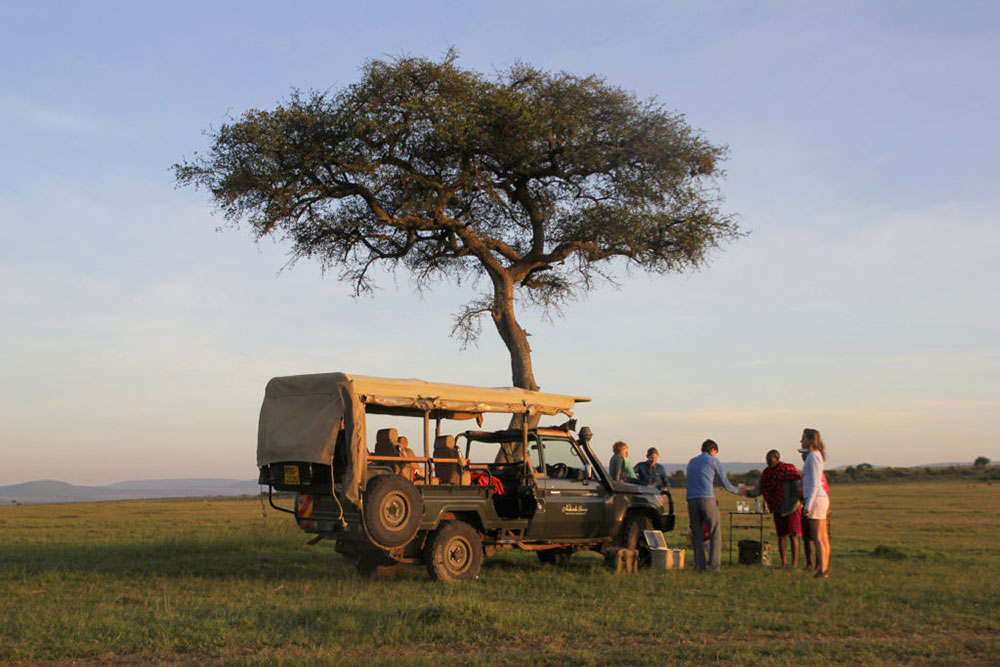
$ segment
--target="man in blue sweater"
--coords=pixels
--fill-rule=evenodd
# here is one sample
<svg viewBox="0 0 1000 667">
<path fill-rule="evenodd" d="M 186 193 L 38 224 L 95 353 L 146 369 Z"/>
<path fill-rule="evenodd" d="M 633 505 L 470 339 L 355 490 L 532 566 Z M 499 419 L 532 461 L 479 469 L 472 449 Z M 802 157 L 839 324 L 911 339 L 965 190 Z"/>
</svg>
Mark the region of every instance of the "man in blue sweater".
<svg viewBox="0 0 1000 667">
<path fill-rule="evenodd" d="M 718 502 L 714 494 L 713 482 L 717 478 L 726 490 L 740 496 L 740 491 L 728 480 L 721 463 L 717 458 L 718 446 L 713 440 L 706 440 L 701 447 L 702 453 L 689 461 L 686 474 L 686 493 L 696 568 L 699 572 L 706 570 L 706 556 L 704 546 L 704 534 L 706 525 L 709 536 L 710 544 L 709 564 L 713 570 L 718 570 L 721 563 L 721 529 Z"/>
</svg>

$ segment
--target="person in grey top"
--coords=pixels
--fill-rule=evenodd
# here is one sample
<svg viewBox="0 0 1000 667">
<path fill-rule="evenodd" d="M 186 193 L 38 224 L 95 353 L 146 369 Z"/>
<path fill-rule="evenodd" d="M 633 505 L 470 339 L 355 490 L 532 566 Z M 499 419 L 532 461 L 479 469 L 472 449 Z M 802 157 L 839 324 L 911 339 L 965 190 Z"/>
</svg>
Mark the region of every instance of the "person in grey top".
<svg viewBox="0 0 1000 667">
<path fill-rule="evenodd" d="M 728 479 L 721 463 L 716 457 L 719 449 L 717 443 L 709 439 L 703 443 L 701 449 L 702 453 L 689 461 L 686 472 L 687 488 L 687 500 L 696 569 L 703 572 L 706 568 L 706 556 L 704 546 L 704 534 L 706 527 L 709 537 L 710 555 L 707 562 L 713 570 L 718 570 L 721 563 L 721 551 L 722 547 L 720 517 L 717 500 L 714 493 L 713 482 L 717 479 L 727 491 L 740 496 L 740 491 Z"/>
<path fill-rule="evenodd" d="M 635 472 L 628 460 L 628 445 L 621 440 L 613 444 L 613 455 L 609 463 L 609 473 L 612 481 L 620 482 L 637 483 Z"/>
</svg>

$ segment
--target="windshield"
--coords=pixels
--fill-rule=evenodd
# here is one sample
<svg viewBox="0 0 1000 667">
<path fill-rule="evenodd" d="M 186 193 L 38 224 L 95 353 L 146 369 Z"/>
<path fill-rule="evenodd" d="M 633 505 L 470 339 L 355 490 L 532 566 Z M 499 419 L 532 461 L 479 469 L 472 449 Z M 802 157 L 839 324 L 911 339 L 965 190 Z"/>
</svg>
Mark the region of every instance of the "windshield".
<svg viewBox="0 0 1000 667">
<path fill-rule="evenodd" d="M 571 440 L 562 438 L 542 437 L 540 439 L 544 452 L 545 474 L 550 477 L 560 478 L 583 479 L 587 466 L 586 459 L 582 456 L 575 444 Z"/>
</svg>

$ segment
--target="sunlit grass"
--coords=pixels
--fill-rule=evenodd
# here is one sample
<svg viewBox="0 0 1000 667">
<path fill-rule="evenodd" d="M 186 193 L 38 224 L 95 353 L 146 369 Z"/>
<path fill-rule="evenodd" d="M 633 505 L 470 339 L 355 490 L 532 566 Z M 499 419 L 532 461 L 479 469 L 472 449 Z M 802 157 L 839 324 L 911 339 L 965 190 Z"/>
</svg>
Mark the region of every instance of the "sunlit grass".
<svg viewBox="0 0 1000 667">
<path fill-rule="evenodd" d="M 581 664 L 699 662 L 970 662 L 995 660 L 1000 653 L 1000 559 L 997 536 L 1000 525 L 1000 486 L 932 483 L 834 487 L 832 579 L 815 581 L 806 571 L 727 565 L 720 573 L 700 575 L 691 570 L 617 576 L 604 569 L 597 554 L 577 554 L 566 567 L 541 565 L 531 553 L 505 552 L 486 560 L 481 577 L 467 585 L 447 587 L 430 581 L 422 568 L 409 568 L 394 580 L 363 580 L 325 542 L 309 547 L 289 516 L 262 509 L 259 501 L 160 501 L 0 507 L 0 661 L 25 662 L 78 660 L 152 662 L 168 660 L 319 664 L 337 661 L 416 664 L 431 662 Z M 666 536 L 672 546 L 686 543 L 681 529 Z M 720 494 L 724 513 L 736 499 Z"/>
</svg>

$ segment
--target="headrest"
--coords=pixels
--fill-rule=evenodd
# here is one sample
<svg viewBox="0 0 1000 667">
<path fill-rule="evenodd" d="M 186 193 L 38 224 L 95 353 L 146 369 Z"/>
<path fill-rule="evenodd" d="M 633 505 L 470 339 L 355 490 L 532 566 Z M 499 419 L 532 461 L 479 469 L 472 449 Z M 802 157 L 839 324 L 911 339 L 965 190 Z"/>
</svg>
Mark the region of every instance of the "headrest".
<svg viewBox="0 0 1000 667">
<path fill-rule="evenodd" d="M 381 443 L 385 444 L 386 443 L 396 445 L 398 440 L 398 431 L 394 428 L 385 428 L 378 431 L 376 435 L 376 444 Z"/>
<path fill-rule="evenodd" d="M 442 449 L 455 449 L 456 447 L 455 439 L 453 435 L 442 435 L 436 437 L 434 445 L 435 450 Z"/>
</svg>

